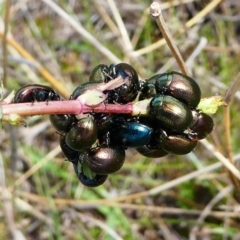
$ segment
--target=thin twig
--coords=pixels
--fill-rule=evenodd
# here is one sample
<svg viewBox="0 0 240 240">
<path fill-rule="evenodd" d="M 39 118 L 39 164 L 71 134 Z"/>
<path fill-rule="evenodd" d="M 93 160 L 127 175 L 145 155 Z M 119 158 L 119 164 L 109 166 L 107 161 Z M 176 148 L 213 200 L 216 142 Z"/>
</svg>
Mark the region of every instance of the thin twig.
<svg viewBox="0 0 240 240">
<path fill-rule="evenodd" d="M 205 147 L 207 149 L 226 167 L 229 171 L 231 171 L 234 176 L 238 178 L 239 181 L 240 179 L 240 172 L 234 165 L 230 163 L 229 159 L 225 158 L 222 154 L 215 149 L 213 145 L 209 143 L 206 139 L 202 139 L 204 140 L 201 140 L 201 142 Z"/>
<path fill-rule="evenodd" d="M 154 18 L 163 36 L 167 43 L 179 66 L 183 74 L 188 75 L 189 75 L 188 71 L 185 65 L 184 61 L 180 52 L 175 44 L 170 32 L 164 20 L 160 6 L 160 4 L 156 2 L 153 2 L 150 7 L 150 13 Z"/>
<path fill-rule="evenodd" d="M 230 128 L 231 130 L 230 119 L 230 107 L 229 105 L 235 94 L 238 90 L 240 86 L 240 73 L 239 73 L 236 78 L 233 82 L 231 86 L 229 88 L 224 98 L 225 102 L 227 102 L 228 105 L 224 108 L 224 127 L 225 131 L 226 147 L 226 154 L 229 160 L 232 165 L 235 165 L 234 160 L 233 162 L 231 143 L 231 133 Z M 234 185 L 238 193 L 240 193 L 240 181 L 233 175 L 231 171 L 227 170 L 229 177 Z M 239 195 L 237 200 L 240 201 L 240 195 Z"/>
<path fill-rule="evenodd" d="M 225 132 L 226 148 L 226 155 L 229 160 L 230 163 L 235 166 L 235 163 L 233 159 L 231 143 L 231 133 L 230 128 L 231 130 L 230 114 L 230 110 L 229 105 L 224 108 L 224 126 Z M 233 175 L 231 171 L 227 170 L 229 177 L 231 180 L 236 189 L 237 192 L 240 193 L 240 183 L 239 179 L 238 179 Z M 240 202 L 240 196 L 239 194 L 237 201 Z"/>
</svg>

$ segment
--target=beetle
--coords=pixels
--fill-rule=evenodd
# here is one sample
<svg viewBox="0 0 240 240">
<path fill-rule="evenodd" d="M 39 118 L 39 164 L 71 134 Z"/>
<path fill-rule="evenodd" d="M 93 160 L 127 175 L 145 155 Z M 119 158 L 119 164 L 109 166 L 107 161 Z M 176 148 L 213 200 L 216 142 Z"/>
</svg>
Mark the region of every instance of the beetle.
<svg viewBox="0 0 240 240">
<path fill-rule="evenodd" d="M 214 127 L 214 122 L 212 118 L 208 115 L 206 113 L 195 111 L 197 110 L 194 110 L 192 111 L 193 115 L 193 121 L 190 127 L 189 126 L 190 134 L 192 134 L 199 139 L 203 139 L 208 136 L 207 135 L 211 133 Z"/>
<path fill-rule="evenodd" d="M 180 132 L 188 128 L 190 125 L 193 119 L 192 113 L 190 109 L 185 104 L 178 100 L 170 96 L 162 95 L 158 95 L 152 99 L 149 106 L 149 111 L 159 122 L 163 127 L 176 131 Z"/>
<path fill-rule="evenodd" d="M 74 125 L 66 135 L 66 144 L 71 148 L 77 151 L 83 151 L 91 147 L 95 142 L 97 138 L 97 126 L 92 117 L 89 116 L 81 119 Z"/>
<path fill-rule="evenodd" d="M 96 175 L 92 178 L 87 177 L 84 173 L 83 173 L 81 164 L 77 163 L 73 163 L 74 170 L 80 182 L 84 185 L 88 187 L 96 187 L 101 185 L 107 180 L 108 176 L 109 175 L 94 174 Z"/>
<path fill-rule="evenodd" d="M 35 101 L 40 102 L 56 101 L 60 100 L 60 97 L 51 87 L 38 84 L 31 84 L 24 86 L 17 91 L 14 97 L 12 102 L 15 103 L 22 103 L 31 102 L 33 103 Z"/>
<path fill-rule="evenodd" d="M 151 138 L 148 144 L 141 146 L 136 148 L 136 151 L 140 153 L 142 155 L 146 157 L 153 158 L 158 158 L 163 157 L 167 155 L 168 155 L 168 151 L 167 153 L 158 142 L 156 139 L 155 133 L 157 130 L 155 129 L 159 129 L 159 125 L 158 128 L 154 129 L 153 130 L 151 137 Z"/>
<path fill-rule="evenodd" d="M 111 64 L 109 67 L 104 64 L 100 64 L 94 68 L 90 75 L 89 79 L 90 83 L 98 81 L 107 83 L 108 82 L 119 77 L 121 77 L 127 82 L 123 84 L 119 87 L 114 88 L 116 89 L 110 90 L 106 90 L 105 93 L 108 93 L 108 102 L 113 103 L 111 102 L 115 102 L 123 104 L 133 101 L 136 97 L 139 89 L 140 88 L 139 81 L 137 73 L 134 68 L 130 65 L 126 63 L 122 63 L 115 65 Z"/>
<path fill-rule="evenodd" d="M 140 118 L 140 120 L 143 120 L 146 125 L 149 126 L 153 127 L 150 140 L 147 144 L 137 147 L 136 146 L 136 151 L 142 155 L 146 157 L 153 158 L 157 158 L 162 157 L 168 155 L 168 151 L 167 153 L 159 144 L 156 140 L 155 135 L 156 129 L 159 129 L 159 124 L 156 126 L 150 122 L 149 124 L 147 121 L 147 119 L 143 118 L 145 119 Z"/>
<path fill-rule="evenodd" d="M 156 88 L 154 83 L 150 82 L 145 82 L 142 87 L 140 91 L 139 100 L 140 101 L 142 100 L 151 98 L 156 96 L 157 94 Z"/>
<path fill-rule="evenodd" d="M 159 130 L 156 134 L 156 139 L 162 148 L 167 152 L 179 155 L 184 155 L 190 153 L 196 146 L 198 142 L 198 139 L 194 138 L 192 138 L 189 134 L 183 133 L 167 133 L 167 132 L 163 130 Z"/>
<path fill-rule="evenodd" d="M 53 115 L 49 115 L 49 118 L 51 123 L 58 132 L 63 133 L 67 133 L 71 128 L 77 121 L 77 120 L 74 115 L 66 114 L 51 114 Z"/>
<path fill-rule="evenodd" d="M 96 66 L 92 71 L 89 78 L 89 82 L 104 82 L 108 81 L 107 78 L 111 78 L 109 74 L 109 70 L 110 71 L 108 66 L 104 64 L 100 64 Z"/>
<path fill-rule="evenodd" d="M 65 136 L 61 135 L 60 135 L 60 141 L 59 141 L 61 149 L 63 153 L 69 162 L 76 163 L 79 161 L 80 156 L 80 152 L 75 150 L 74 150 L 67 145 L 65 141 Z"/>
<path fill-rule="evenodd" d="M 196 81 L 191 78 L 188 76 L 178 72 L 172 71 L 172 72 L 160 74 L 155 75 L 148 79 L 149 84 L 150 83 L 154 83 L 155 84 L 156 92 L 159 94 L 171 95 L 173 97 L 183 102 L 188 106 L 191 108 L 195 108 L 199 104 L 201 97 L 201 91 L 199 86 Z"/>
<path fill-rule="evenodd" d="M 136 97 L 138 93 L 139 88 L 139 81 L 137 73 L 135 69 L 130 65 L 126 63 L 119 63 L 121 64 L 114 65 L 110 65 L 108 72 L 109 73 L 104 75 L 106 75 L 106 80 L 107 82 L 120 76 L 124 79 L 126 83 L 125 83 L 119 87 L 118 87 L 113 90 L 107 91 L 109 95 L 108 99 L 109 99 L 110 102 L 116 102 L 121 104 L 125 104 L 134 100 Z M 111 77 L 107 77 L 108 74 Z"/>
<path fill-rule="evenodd" d="M 84 185 L 88 187 L 96 187 L 101 185 L 107 180 L 108 176 L 109 175 L 104 175 L 96 174 L 94 178 L 92 179 L 86 176 L 81 172 L 77 174 L 77 176 L 80 182 Z"/>
<path fill-rule="evenodd" d="M 150 140 L 152 132 L 152 128 L 149 127 L 143 124 L 136 122 L 129 122 L 124 119 L 125 118 L 120 118 L 120 119 L 113 121 L 112 125 L 110 129 L 110 136 L 112 142 L 117 144 L 121 144 L 123 146 L 133 148 L 142 146 L 147 144 Z M 114 129 L 113 132 L 111 129 Z"/>
<path fill-rule="evenodd" d="M 168 152 L 163 149 L 162 147 L 156 147 L 158 146 L 152 147 L 148 145 L 143 145 L 145 146 L 138 147 L 136 148 L 137 152 L 138 152 L 142 155 L 146 157 L 153 158 L 158 158 L 168 155 Z"/>
<path fill-rule="evenodd" d="M 114 145 L 110 145 L 108 146 L 99 146 L 95 148 L 89 149 L 84 156 L 83 160 L 85 161 L 89 168 L 89 169 L 95 173 L 105 175 L 113 173 L 119 170 L 123 166 L 125 159 L 125 151 L 123 147 L 122 146 Z"/>
<path fill-rule="evenodd" d="M 99 131 L 106 129 L 111 125 L 111 122 L 113 118 L 113 114 L 107 113 L 97 113 L 91 112 L 93 113 L 90 113 L 93 117 L 96 124 L 97 124 L 98 130 Z"/>
</svg>

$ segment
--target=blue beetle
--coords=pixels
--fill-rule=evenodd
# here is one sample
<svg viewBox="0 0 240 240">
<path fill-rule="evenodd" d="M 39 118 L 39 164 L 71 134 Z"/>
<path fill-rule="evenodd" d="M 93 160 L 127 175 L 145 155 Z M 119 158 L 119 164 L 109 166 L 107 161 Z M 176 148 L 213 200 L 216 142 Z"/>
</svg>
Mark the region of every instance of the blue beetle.
<svg viewBox="0 0 240 240">
<path fill-rule="evenodd" d="M 112 128 L 110 132 L 110 136 L 112 143 L 120 144 L 126 147 L 134 148 L 139 147 L 145 145 L 150 141 L 152 132 L 152 128 L 140 123 L 136 122 L 130 122 L 122 120 L 113 123 Z"/>
</svg>

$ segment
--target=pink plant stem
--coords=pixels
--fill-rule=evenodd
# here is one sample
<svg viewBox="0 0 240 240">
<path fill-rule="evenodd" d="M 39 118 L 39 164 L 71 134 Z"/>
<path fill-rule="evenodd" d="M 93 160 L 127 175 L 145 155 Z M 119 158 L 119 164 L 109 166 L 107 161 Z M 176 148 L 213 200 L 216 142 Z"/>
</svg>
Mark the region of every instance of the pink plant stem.
<svg viewBox="0 0 240 240">
<path fill-rule="evenodd" d="M 101 104 L 97 106 L 93 107 L 89 107 L 83 104 L 77 100 L 68 100 L 64 101 L 51 101 L 47 103 L 45 102 L 24 103 L 12 104 L 6 104 L 0 103 L 2 110 L 2 115 L 17 114 L 21 116 L 31 116 L 35 115 L 54 114 L 79 114 L 89 112 L 115 113 L 119 113 L 132 114 L 132 104 L 121 105 L 111 104 Z"/>
</svg>

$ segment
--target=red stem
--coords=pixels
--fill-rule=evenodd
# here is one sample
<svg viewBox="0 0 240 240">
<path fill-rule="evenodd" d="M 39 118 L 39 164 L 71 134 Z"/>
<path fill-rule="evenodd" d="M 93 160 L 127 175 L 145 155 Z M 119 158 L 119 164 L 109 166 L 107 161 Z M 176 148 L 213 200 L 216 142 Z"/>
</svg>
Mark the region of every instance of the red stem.
<svg viewBox="0 0 240 240">
<path fill-rule="evenodd" d="M 132 104 L 121 105 L 113 104 L 102 104 L 93 107 L 89 107 L 83 104 L 77 100 L 66 100 L 62 101 L 39 102 L 30 103 L 26 103 L 8 104 L 0 103 L 2 110 L 2 115 L 17 114 L 21 116 L 31 116 L 35 115 L 54 114 L 79 114 L 89 112 L 96 112 L 119 113 L 132 114 Z"/>
</svg>

